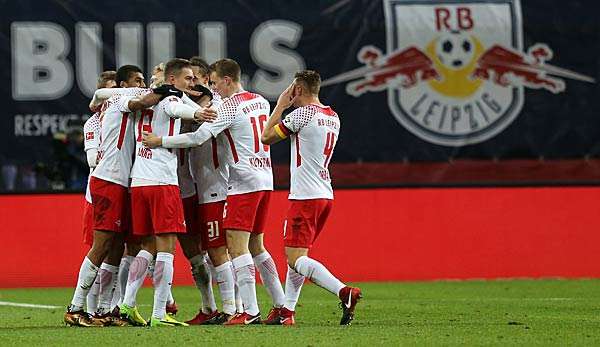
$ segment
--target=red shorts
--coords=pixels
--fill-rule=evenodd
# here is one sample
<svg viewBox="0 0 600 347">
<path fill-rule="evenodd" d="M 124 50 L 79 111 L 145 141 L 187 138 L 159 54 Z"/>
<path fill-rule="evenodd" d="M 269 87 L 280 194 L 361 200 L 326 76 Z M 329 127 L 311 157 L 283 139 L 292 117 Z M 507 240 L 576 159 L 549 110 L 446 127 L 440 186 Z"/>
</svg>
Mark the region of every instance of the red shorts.
<svg viewBox="0 0 600 347">
<path fill-rule="evenodd" d="M 93 243 L 93 205 L 86 200 L 84 200 L 83 221 L 83 243 L 91 247 Z"/>
<path fill-rule="evenodd" d="M 264 232 L 265 225 L 271 191 L 259 191 L 242 194 L 231 195 L 227 197 L 224 213 L 223 230 L 240 230 L 259 234 Z"/>
<path fill-rule="evenodd" d="M 92 176 L 90 179 L 90 192 L 92 197 L 93 215 L 93 230 L 101 230 L 106 231 L 121 232 L 126 229 L 129 222 L 127 219 L 129 215 L 129 196 L 127 188 L 121 185 L 103 180 Z"/>
<path fill-rule="evenodd" d="M 333 200 L 325 199 L 311 199 L 309 200 L 290 200 L 290 204 L 284 224 L 284 244 L 286 247 L 311 248 L 313 243 L 319 235 L 323 228 L 332 208 Z"/>
<path fill-rule="evenodd" d="M 209 248 L 218 248 L 227 244 L 225 231 L 222 226 L 223 224 L 223 212 L 225 204 L 225 201 L 221 201 L 217 202 L 207 203 L 197 205 L 197 220 L 201 231 L 202 249 L 205 250 Z"/>
<path fill-rule="evenodd" d="M 193 195 L 193 196 L 182 199 L 183 210 L 187 233 L 192 234 L 198 234 L 200 231 L 198 227 L 198 219 L 196 215 L 197 213 L 198 199 L 197 195 Z"/>
<path fill-rule="evenodd" d="M 145 236 L 168 233 L 182 233 L 186 231 L 182 202 L 180 195 L 179 187 L 175 185 L 159 185 L 155 186 L 150 186 L 132 187 L 131 192 L 133 231 L 134 235 Z"/>
</svg>

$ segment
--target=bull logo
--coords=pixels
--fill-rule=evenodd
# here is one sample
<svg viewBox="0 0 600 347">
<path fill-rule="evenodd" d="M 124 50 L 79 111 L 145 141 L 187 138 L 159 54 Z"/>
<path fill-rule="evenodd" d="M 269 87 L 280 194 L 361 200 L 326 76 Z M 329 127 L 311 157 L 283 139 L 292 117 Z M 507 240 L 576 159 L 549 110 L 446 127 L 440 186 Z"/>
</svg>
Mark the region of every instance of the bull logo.
<svg viewBox="0 0 600 347">
<path fill-rule="evenodd" d="M 364 66 L 324 80 L 322 87 L 345 82 L 347 94 L 358 97 L 368 92 L 388 91 L 388 106 L 398 121 L 415 135 L 432 143 L 448 146 L 460 146 L 482 142 L 491 138 L 506 128 L 520 113 L 524 99 L 524 88 L 541 89 L 554 94 L 563 92 L 566 88 L 565 78 L 595 84 L 595 79 L 546 63 L 553 58 L 553 52 L 547 45 L 538 43 L 523 51 L 520 0 L 468 1 L 439 3 L 413 0 L 384 0 L 388 54 L 383 54 L 379 48 L 369 45 L 359 51 L 357 57 Z"/>
</svg>

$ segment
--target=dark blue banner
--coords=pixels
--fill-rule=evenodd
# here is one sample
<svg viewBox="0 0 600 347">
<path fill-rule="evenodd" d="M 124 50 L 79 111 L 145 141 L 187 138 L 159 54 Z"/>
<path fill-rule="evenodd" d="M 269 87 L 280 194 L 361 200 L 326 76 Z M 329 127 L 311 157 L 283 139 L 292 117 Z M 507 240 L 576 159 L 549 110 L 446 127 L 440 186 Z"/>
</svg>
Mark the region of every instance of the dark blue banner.
<svg viewBox="0 0 600 347">
<path fill-rule="evenodd" d="M 233 58 L 242 65 L 244 88 L 261 94 L 273 101 L 292 80 L 295 72 L 307 68 L 319 71 L 324 81 L 320 98 L 340 114 L 343 125 L 332 163 L 333 181 L 343 185 L 455 184 L 513 182 L 600 182 L 600 171 L 596 160 L 600 154 L 600 25 L 595 14 L 600 6 L 593 0 L 568 1 L 518 0 L 442 1 L 413 0 L 209 2 L 107 1 L 99 3 L 67 1 L 24 1 L 4 3 L 0 29 L 0 60 L 4 82 L 0 96 L 5 113 L 0 119 L 0 157 L 2 189 L 80 189 L 87 170 L 78 135 L 84 120 L 90 115 L 86 105 L 95 89 L 98 73 L 126 64 L 137 64 L 149 75 L 153 66 L 174 56 L 187 58 L 198 54 L 210 62 L 223 57 Z M 290 160 L 287 147 L 277 146 L 273 150 L 273 163 L 284 165 L 276 170 L 276 183 L 286 186 L 285 165 Z"/>
</svg>

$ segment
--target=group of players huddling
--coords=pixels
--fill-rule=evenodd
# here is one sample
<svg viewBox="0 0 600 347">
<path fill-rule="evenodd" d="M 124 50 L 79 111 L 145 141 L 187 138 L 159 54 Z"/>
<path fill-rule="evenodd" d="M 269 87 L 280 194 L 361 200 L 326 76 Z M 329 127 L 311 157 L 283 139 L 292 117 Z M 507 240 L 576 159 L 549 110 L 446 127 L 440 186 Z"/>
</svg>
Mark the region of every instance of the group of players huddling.
<svg viewBox="0 0 600 347">
<path fill-rule="evenodd" d="M 339 297 L 343 313 L 340 324 L 347 325 L 352 321 L 356 304 L 362 296 L 360 289 L 347 286 L 331 274 L 324 265 L 308 256 L 308 251 L 321 231 L 332 208 L 333 194 L 328 167 L 339 133 L 340 121 L 337 114 L 319 101 L 320 76 L 316 71 L 298 71 L 292 84 L 282 92 L 272 113 L 268 101 L 259 94 L 245 91 L 240 83 L 241 69 L 233 59 L 221 59 L 209 65 L 197 56 L 188 60 L 176 58 L 154 67 L 150 88 L 146 88 L 141 68 L 131 65 L 121 66 L 117 72 L 102 72 L 90 109 L 96 113 L 84 125 L 86 154 L 91 169 L 84 215 L 84 241 L 91 246 L 81 265 L 73 298 L 64 315 L 65 324 L 76 326 L 186 326 L 192 324 L 236 325 L 261 324 L 255 288 L 256 267 L 272 301 L 272 309 L 262 323 L 274 325 L 294 325 L 296 305 L 305 277 Z M 284 225 L 284 242 L 288 265 L 284 292 L 274 261 L 264 246 L 263 239 L 273 180 L 269 146 L 287 137 L 291 138 L 291 150 L 289 207 Z M 177 240 L 191 265 L 191 272 L 201 295 L 201 305 L 197 316 L 186 322 L 176 320 L 177 306 L 171 292 L 174 252 Z M 152 315 L 147 322 L 136 307 L 136 295 L 147 276 L 153 277 L 154 297 Z M 217 308 L 212 289 L 213 278 L 217 283 L 222 303 L 221 312 Z M 293 106 L 294 110 L 283 117 L 284 111 Z"/>
</svg>

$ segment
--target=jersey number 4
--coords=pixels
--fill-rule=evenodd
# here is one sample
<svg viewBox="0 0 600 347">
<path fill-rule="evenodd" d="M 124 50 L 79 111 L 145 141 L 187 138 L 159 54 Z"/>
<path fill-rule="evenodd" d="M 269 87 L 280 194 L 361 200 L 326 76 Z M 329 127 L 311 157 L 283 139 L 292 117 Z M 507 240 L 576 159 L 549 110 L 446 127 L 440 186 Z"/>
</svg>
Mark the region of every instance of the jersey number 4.
<svg viewBox="0 0 600 347">
<path fill-rule="evenodd" d="M 323 154 L 325 155 L 324 167 L 327 168 L 328 164 L 331 159 L 331 158 L 335 144 L 336 138 L 335 134 L 329 131 L 326 135 L 326 141 Z"/>
</svg>

